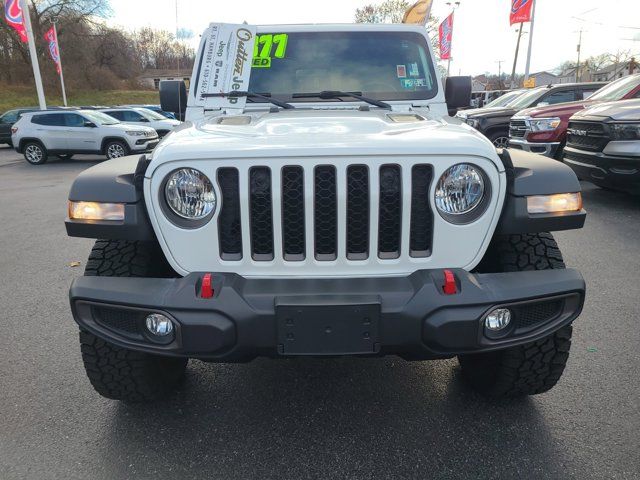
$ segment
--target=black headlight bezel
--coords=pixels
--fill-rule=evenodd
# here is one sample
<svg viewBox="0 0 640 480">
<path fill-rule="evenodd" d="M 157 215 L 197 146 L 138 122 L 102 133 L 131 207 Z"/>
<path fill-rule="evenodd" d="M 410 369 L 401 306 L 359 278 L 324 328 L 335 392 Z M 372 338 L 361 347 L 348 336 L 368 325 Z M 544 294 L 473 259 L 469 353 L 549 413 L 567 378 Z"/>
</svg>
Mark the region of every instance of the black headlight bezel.
<svg viewBox="0 0 640 480">
<path fill-rule="evenodd" d="M 610 134 L 611 140 L 616 141 L 640 141 L 640 122 L 613 122 L 609 124 Z M 635 136 L 631 136 L 629 137 L 621 135 L 622 132 L 618 131 L 625 127 L 630 127 L 635 128 Z"/>
</svg>

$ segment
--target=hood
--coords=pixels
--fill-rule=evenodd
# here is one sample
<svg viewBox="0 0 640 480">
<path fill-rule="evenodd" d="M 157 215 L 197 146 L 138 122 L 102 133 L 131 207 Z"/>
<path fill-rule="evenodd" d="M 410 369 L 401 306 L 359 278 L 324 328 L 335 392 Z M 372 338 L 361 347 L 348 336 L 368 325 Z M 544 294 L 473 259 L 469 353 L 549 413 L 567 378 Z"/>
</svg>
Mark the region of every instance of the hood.
<svg viewBox="0 0 640 480">
<path fill-rule="evenodd" d="M 211 117 L 195 124 L 188 122 L 181 125 L 154 150 L 152 163 L 157 164 L 180 159 L 243 158 L 297 156 L 410 155 L 422 154 L 445 155 L 468 155 L 481 156 L 492 159 L 502 169 L 494 147 L 485 137 L 470 127 L 458 121 L 435 118 L 426 113 L 410 112 L 390 112 L 386 110 L 359 111 L 355 110 L 320 110 L 301 109 L 275 112 L 253 112 L 240 115 Z"/>
<path fill-rule="evenodd" d="M 459 111 L 458 116 L 462 118 L 466 118 L 470 116 L 474 116 L 479 113 L 485 113 L 504 109 L 504 107 L 484 107 L 480 108 L 473 108 Z"/>
<path fill-rule="evenodd" d="M 101 125 L 101 128 L 107 128 L 120 131 L 142 131 L 146 132 L 153 131 L 155 134 L 155 129 L 150 127 L 121 122 L 121 123 L 110 125 Z"/>
<path fill-rule="evenodd" d="M 479 109 L 474 113 L 467 116 L 467 118 L 471 118 L 478 119 L 483 118 L 506 117 L 510 117 L 514 115 L 518 110 L 512 108 L 506 107 L 493 107 L 491 108 L 483 108 Z"/>
<path fill-rule="evenodd" d="M 581 101 L 577 101 L 539 107 L 535 107 L 522 110 L 517 113 L 517 117 L 564 117 L 562 116 L 568 117 L 581 110 L 599 102 L 594 100 L 583 100 Z"/>
<path fill-rule="evenodd" d="M 576 119 L 586 117 L 595 117 L 610 118 L 619 121 L 636 121 L 640 120 L 640 99 L 632 99 L 612 102 L 608 102 L 597 104 L 579 112 L 571 118 Z"/>
</svg>

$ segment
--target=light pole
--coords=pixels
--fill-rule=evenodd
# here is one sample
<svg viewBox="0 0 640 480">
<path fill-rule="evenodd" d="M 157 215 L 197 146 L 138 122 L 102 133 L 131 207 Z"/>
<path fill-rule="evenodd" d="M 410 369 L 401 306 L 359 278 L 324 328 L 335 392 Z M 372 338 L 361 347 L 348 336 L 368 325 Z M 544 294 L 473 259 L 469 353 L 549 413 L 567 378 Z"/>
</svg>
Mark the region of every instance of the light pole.
<svg viewBox="0 0 640 480">
<path fill-rule="evenodd" d="M 450 68 L 452 52 L 453 34 L 452 32 L 451 39 L 450 52 L 447 67 L 447 77 L 449 77 L 450 73 Z M 450 2 L 446 2 L 446 4 L 451 7 L 451 15 L 454 13 L 455 9 L 459 7 L 461 2 L 460 1 Z"/>
</svg>

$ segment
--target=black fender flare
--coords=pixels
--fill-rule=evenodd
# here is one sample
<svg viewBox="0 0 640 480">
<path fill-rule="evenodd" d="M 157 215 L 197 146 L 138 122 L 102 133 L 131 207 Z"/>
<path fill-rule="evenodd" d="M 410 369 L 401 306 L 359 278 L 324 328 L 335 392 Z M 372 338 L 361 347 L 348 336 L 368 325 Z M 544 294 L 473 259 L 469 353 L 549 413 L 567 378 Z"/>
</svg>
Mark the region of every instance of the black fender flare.
<svg viewBox="0 0 640 480">
<path fill-rule="evenodd" d="M 502 214 L 496 230 L 497 234 L 513 234 L 547 232 L 582 228 L 587 214 L 584 209 L 574 212 L 553 213 L 545 214 L 529 214 L 527 208 L 527 196 L 550 195 L 562 193 L 576 193 L 581 192 L 581 186 L 577 177 L 571 168 L 559 161 L 538 154 L 511 149 L 505 149 L 498 153 L 505 167 L 507 178 L 507 189 Z"/>
<path fill-rule="evenodd" d="M 68 197 L 69 201 L 82 201 L 106 203 L 121 203 L 125 205 L 125 217 L 123 221 L 105 221 L 64 219 L 68 236 L 89 238 L 151 241 L 155 241 L 156 237 L 148 217 L 143 195 L 142 186 L 145 172 L 150 160 L 144 155 L 133 155 L 118 158 L 103 162 L 84 171 L 73 181 Z"/>
</svg>

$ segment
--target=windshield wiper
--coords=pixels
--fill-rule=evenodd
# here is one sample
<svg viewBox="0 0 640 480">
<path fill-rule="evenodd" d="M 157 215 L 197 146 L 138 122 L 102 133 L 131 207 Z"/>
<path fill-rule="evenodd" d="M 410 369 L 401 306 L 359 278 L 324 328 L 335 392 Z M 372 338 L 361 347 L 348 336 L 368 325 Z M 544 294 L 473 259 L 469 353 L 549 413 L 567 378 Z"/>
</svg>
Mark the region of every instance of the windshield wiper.
<svg viewBox="0 0 640 480">
<path fill-rule="evenodd" d="M 260 99 L 273 104 L 280 107 L 284 109 L 294 109 L 295 107 L 288 103 L 284 102 L 271 98 L 271 94 L 267 93 L 258 93 L 246 91 L 238 91 L 240 90 L 226 93 L 207 93 L 202 95 L 203 98 L 214 97 L 240 97 L 255 98 Z"/>
<path fill-rule="evenodd" d="M 321 92 L 311 93 L 294 93 L 291 98 L 310 98 L 331 99 L 339 99 L 342 97 L 350 97 L 378 107 L 391 110 L 392 109 L 391 105 L 385 102 L 362 96 L 361 92 L 354 92 L 334 91 L 326 90 Z"/>
</svg>

